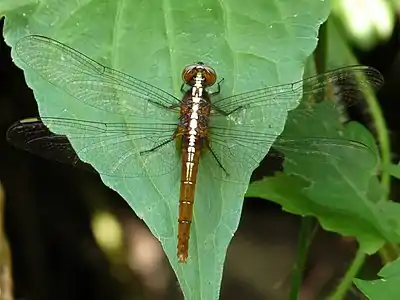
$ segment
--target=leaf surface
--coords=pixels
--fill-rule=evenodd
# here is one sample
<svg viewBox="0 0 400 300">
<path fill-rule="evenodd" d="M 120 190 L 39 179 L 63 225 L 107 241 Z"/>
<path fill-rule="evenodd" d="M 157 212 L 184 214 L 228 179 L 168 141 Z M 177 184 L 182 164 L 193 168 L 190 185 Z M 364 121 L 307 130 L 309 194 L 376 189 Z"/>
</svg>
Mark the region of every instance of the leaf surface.
<svg viewBox="0 0 400 300">
<path fill-rule="evenodd" d="M 368 281 L 359 279 L 354 279 L 355 284 L 363 293 L 366 296 L 371 300 L 378 300 L 382 299 L 393 300 L 397 299 L 400 292 L 400 259 L 397 260 L 384 266 L 378 274 L 381 278 L 380 279 Z"/>
</svg>

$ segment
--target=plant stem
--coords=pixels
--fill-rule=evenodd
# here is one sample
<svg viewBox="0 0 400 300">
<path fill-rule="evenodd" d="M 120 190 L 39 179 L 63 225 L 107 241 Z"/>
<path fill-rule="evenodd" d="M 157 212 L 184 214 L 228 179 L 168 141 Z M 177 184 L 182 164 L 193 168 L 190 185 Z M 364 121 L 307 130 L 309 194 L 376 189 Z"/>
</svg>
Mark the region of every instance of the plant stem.
<svg viewBox="0 0 400 300">
<path fill-rule="evenodd" d="M 388 200 L 388 196 L 390 189 L 390 173 L 387 171 L 391 161 L 391 154 L 389 136 L 384 117 L 376 97 L 372 92 L 367 89 L 367 92 L 363 95 L 368 106 L 370 114 L 374 123 L 374 127 L 379 143 L 381 163 L 380 176 L 381 177 L 380 182 L 386 195 L 382 198 Z M 381 248 L 380 253 L 381 258 L 385 262 L 391 261 L 400 255 L 400 250 L 397 244 L 387 244 L 383 247 L 386 249 Z M 344 44 L 346 51 L 347 61 L 352 64 L 358 64 L 357 60 L 348 44 Z M 334 17 L 330 17 L 331 24 L 330 28 L 336 31 L 338 31 L 340 27 L 340 21 Z"/>
<path fill-rule="evenodd" d="M 359 249 L 357 252 L 355 257 L 352 263 L 340 283 L 336 288 L 336 289 L 333 294 L 328 298 L 331 300 L 341 300 L 346 294 L 348 290 L 351 286 L 353 282 L 352 280 L 353 280 L 359 271 L 363 264 L 366 257 L 365 253 L 363 252 Z"/>
<path fill-rule="evenodd" d="M 366 103 L 368 104 L 369 111 L 374 123 L 374 128 L 375 128 L 379 143 L 381 159 L 382 166 L 380 176 L 381 174 L 381 184 L 386 194 L 386 200 L 388 194 L 390 190 L 390 175 L 387 170 L 388 170 L 387 166 L 389 166 L 391 161 L 391 157 L 389 136 L 382 110 L 381 109 L 376 97 L 372 92 L 367 89 L 368 93 L 364 94 Z M 347 61 L 352 64 L 357 64 L 359 63 L 348 44 L 345 44 L 346 49 Z M 337 31 L 339 27 L 339 22 L 340 22 L 337 18 L 333 17 L 329 19 L 332 23 L 331 27 Z"/>
<path fill-rule="evenodd" d="M 292 300 L 297 300 L 301 285 L 302 280 L 302 276 L 306 261 L 307 257 L 307 251 L 311 241 L 312 237 L 310 234 L 315 223 L 313 217 L 303 217 L 301 223 L 298 242 L 298 246 L 295 264 L 293 269 L 292 278 L 291 289 L 289 299 Z"/>
</svg>

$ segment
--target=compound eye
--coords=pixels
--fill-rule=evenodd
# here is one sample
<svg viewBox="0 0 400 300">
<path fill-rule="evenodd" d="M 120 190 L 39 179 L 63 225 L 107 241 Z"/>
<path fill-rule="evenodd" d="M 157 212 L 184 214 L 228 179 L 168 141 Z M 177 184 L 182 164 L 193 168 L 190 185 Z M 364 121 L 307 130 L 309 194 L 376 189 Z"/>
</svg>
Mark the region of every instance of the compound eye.
<svg viewBox="0 0 400 300">
<path fill-rule="evenodd" d="M 203 69 L 203 75 L 205 79 L 204 84 L 206 86 L 211 86 L 214 84 L 215 84 L 217 78 L 216 73 L 214 69 L 208 66 L 204 66 Z"/>
<path fill-rule="evenodd" d="M 196 64 L 192 64 L 185 67 L 182 72 L 182 79 L 186 84 L 190 85 L 194 82 L 194 78 L 198 72 L 197 70 L 197 66 Z"/>
<path fill-rule="evenodd" d="M 201 63 L 196 63 L 198 64 L 192 64 L 185 67 L 182 72 L 182 78 L 185 83 L 189 85 L 194 85 L 195 82 L 195 78 L 199 72 L 200 73 L 204 79 L 203 84 L 206 87 L 213 85 L 216 81 L 216 73 L 214 69 Z"/>
</svg>

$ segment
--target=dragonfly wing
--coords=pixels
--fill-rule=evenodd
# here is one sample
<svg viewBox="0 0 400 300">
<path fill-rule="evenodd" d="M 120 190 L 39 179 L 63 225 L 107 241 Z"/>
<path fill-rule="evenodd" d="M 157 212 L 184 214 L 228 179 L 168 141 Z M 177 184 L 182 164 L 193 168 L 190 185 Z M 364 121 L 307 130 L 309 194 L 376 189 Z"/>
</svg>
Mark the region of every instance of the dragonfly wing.
<svg viewBox="0 0 400 300">
<path fill-rule="evenodd" d="M 360 163 L 369 170 L 377 165 L 377 157 L 374 151 L 367 145 L 359 141 L 342 138 L 307 137 L 297 138 L 285 136 L 280 136 L 273 145 L 274 149 L 279 151 L 284 154 L 286 159 L 290 156 L 308 160 L 318 164 L 338 164 L 342 162 L 349 164 L 355 163 L 356 164 Z M 290 164 L 297 164 L 297 160 L 291 159 Z"/>
<path fill-rule="evenodd" d="M 212 173 L 214 176 L 220 179 L 227 180 L 241 176 L 245 170 L 254 170 L 267 153 L 266 149 L 270 146 L 282 153 L 282 157 L 287 158 L 294 155 L 310 162 L 320 164 L 357 163 L 362 163 L 365 167 L 370 168 L 374 167 L 377 162 L 376 156 L 372 149 L 360 142 L 342 138 L 310 137 L 299 137 L 299 138 L 281 135 L 278 139 L 275 135 L 238 128 L 215 126 L 210 129 L 212 134 L 210 140 L 210 146 L 226 172 L 221 169 Z M 218 170 L 218 164 L 211 154 L 207 153 L 209 163 L 213 159 L 214 170 Z M 292 160 L 291 163 L 297 163 Z"/>
<path fill-rule="evenodd" d="M 180 157 L 172 136 L 177 125 L 168 123 L 106 123 L 55 118 L 42 118 L 40 119 L 28 119 L 20 121 L 11 126 L 7 133 L 7 139 L 17 147 L 30 151 L 43 157 L 56 160 L 63 163 L 72 164 L 85 169 L 91 169 L 88 165 L 80 160 L 78 156 L 84 158 L 88 155 L 96 156 L 96 170 L 102 174 L 118 177 L 140 177 L 164 175 L 174 171 L 180 164 Z M 47 127 L 69 131 L 68 137 L 72 141 L 77 152 L 73 149 L 66 136 L 53 133 Z"/>
<path fill-rule="evenodd" d="M 235 181 L 245 175 L 245 170 L 249 170 L 250 175 L 265 155 L 267 147 L 273 143 L 273 137 L 259 133 L 253 132 L 254 127 L 251 127 L 252 130 L 245 130 L 233 129 L 232 127 L 212 126 L 210 130 L 209 146 L 212 150 L 204 152 L 202 159 L 213 171 L 211 172 L 215 178 L 231 181 Z M 219 167 L 219 163 L 224 168 Z"/>
<path fill-rule="evenodd" d="M 180 100 L 166 92 L 158 88 L 126 74 L 102 65 L 79 52 L 59 42 L 49 38 L 37 35 L 29 35 L 19 40 L 15 46 L 15 50 L 19 58 L 47 81 L 63 90 L 70 95 L 90 106 L 113 113 L 128 115 L 138 115 L 153 114 L 157 115 L 161 112 L 158 108 L 179 108 Z"/>
<path fill-rule="evenodd" d="M 36 119 L 31 119 L 28 126 L 27 124 L 28 120 L 19 121 L 13 124 L 7 131 L 7 140 L 15 146 L 15 147 L 29 151 L 51 160 L 57 161 L 62 163 L 71 164 L 80 168 L 91 171 L 95 171 L 91 165 L 83 162 L 78 158 L 69 141 L 66 136 L 53 134 L 44 124 Z"/>
<path fill-rule="evenodd" d="M 326 93 L 330 92 L 335 99 L 341 99 L 341 105 L 352 106 L 363 98 L 361 91 L 366 88 L 370 87 L 376 90 L 380 88 L 384 82 L 382 74 L 374 68 L 365 66 L 352 66 L 337 69 L 296 82 L 287 84 L 264 88 L 253 91 L 232 96 L 218 100 L 213 103 L 213 111 L 215 115 L 227 115 L 245 109 L 250 109 L 256 107 L 277 105 L 281 107 L 288 106 L 287 109 L 292 108 L 291 104 L 296 97 L 300 99 L 301 95 L 305 100 L 312 99 L 326 99 Z"/>
</svg>

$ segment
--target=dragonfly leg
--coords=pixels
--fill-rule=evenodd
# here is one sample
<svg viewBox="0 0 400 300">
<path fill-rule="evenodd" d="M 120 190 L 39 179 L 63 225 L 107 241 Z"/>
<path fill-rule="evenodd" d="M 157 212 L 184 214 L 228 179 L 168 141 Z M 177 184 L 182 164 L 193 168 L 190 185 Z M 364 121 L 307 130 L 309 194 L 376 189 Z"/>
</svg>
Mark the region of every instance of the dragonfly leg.
<svg viewBox="0 0 400 300">
<path fill-rule="evenodd" d="M 180 108 L 181 103 L 180 105 L 180 103 L 172 105 L 171 105 L 165 108 L 170 109 Z"/>
<path fill-rule="evenodd" d="M 223 166 L 216 155 L 209 143 L 207 139 L 206 142 L 206 146 L 218 164 L 220 168 L 224 171 L 227 177 L 229 177 L 229 173 L 227 171 Z"/>
<path fill-rule="evenodd" d="M 159 144 L 152 148 L 147 150 L 142 151 L 138 154 L 142 155 L 148 153 L 150 153 L 160 148 L 161 148 L 171 142 L 174 141 L 178 134 L 178 133 L 177 129 L 172 136 L 168 139 Z"/>
<path fill-rule="evenodd" d="M 162 108 L 169 108 L 169 106 L 166 106 L 155 101 L 153 101 L 149 99 L 148 102 L 153 104 Z"/>
<path fill-rule="evenodd" d="M 221 79 L 221 80 L 217 82 L 217 91 L 215 91 L 211 93 L 210 92 L 210 96 L 214 96 L 219 94 L 221 90 L 221 84 L 224 80 L 224 78 Z"/>
<path fill-rule="evenodd" d="M 219 107 L 213 106 L 213 108 L 214 110 L 224 116 L 228 116 L 232 114 L 237 111 L 239 111 L 248 107 L 248 105 L 242 105 L 228 112 L 225 111 L 218 108 Z"/>
<path fill-rule="evenodd" d="M 150 99 L 147 100 L 147 101 L 152 104 L 159 107 L 166 109 L 174 109 L 180 107 L 180 102 L 177 103 L 172 105 L 167 106 L 155 101 L 154 101 Z"/>
<path fill-rule="evenodd" d="M 184 88 L 186 84 L 184 83 L 183 82 L 180 88 L 180 90 L 182 93 L 186 93 L 185 89 Z"/>
</svg>

